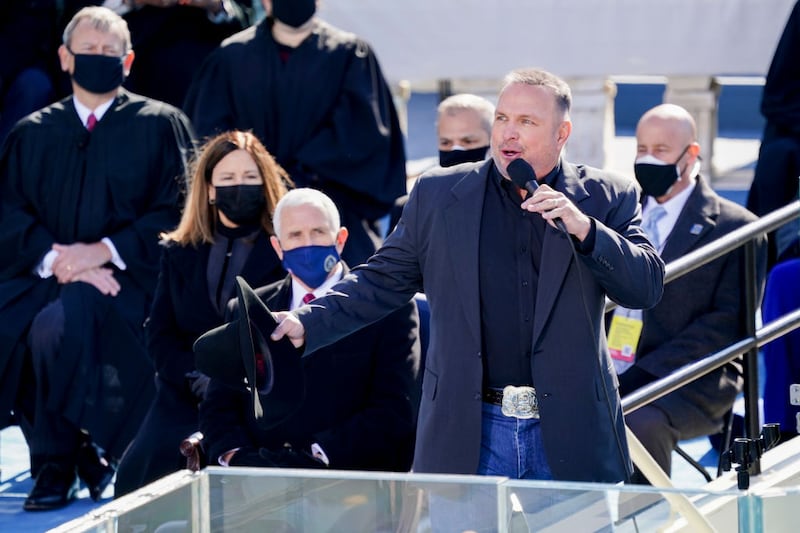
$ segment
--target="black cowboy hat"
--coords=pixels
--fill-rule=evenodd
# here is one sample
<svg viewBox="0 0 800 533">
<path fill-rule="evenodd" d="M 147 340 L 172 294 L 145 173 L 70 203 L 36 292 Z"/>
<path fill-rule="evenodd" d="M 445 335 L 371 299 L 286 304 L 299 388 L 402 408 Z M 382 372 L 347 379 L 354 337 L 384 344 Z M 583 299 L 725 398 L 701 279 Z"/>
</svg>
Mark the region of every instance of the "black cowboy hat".
<svg viewBox="0 0 800 533">
<path fill-rule="evenodd" d="M 299 409 L 304 398 L 305 386 L 300 353 L 286 337 L 276 342 L 270 339 L 270 335 L 277 325 L 273 315 L 244 279 L 237 275 L 236 282 L 238 309 L 238 318 L 205 333 L 194 342 L 195 361 L 197 369 L 214 379 L 234 388 L 247 389 L 251 394 L 256 421 L 261 427 L 268 429 L 280 423 Z"/>
</svg>

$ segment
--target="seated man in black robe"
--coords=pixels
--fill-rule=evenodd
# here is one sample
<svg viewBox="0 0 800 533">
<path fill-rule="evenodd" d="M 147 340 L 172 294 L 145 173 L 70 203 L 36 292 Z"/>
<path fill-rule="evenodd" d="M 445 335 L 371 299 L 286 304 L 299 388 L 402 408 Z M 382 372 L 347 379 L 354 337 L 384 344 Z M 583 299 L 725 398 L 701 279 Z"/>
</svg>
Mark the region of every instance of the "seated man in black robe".
<svg viewBox="0 0 800 533">
<path fill-rule="evenodd" d="M 418 339 L 418 317 L 414 302 L 410 303 L 380 320 L 302 360 L 306 392 L 301 406 L 286 419 L 269 429 L 262 427 L 254 416 L 252 397 L 244 385 L 235 389 L 212 376 L 200 412 L 200 423 L 209 464 L 220 465 L 408 471 L 412 461 L 419 390 L 420 345 Z M 256 294 L 273 310 L 293 309 L 325 293 L 347 273 L 347 266 L 338 259 L 348 235 L 331 200 L 319 191 L 302 187 L 291 191 L 278 202 L 273 221 L 276 235 L 270 238 L 274 249 L 291 275 L 282 281 L 257 289 Z M 271 410 L 270 400 L 262 400 L 264 413 Z"/>
<path fill-rule="evenodd" d="M 370 46 L 357 36 L 334 27 L 314 16 L 316 0 L 263 0 L 269 16 L 262 22 L 227 39 L 220 48 L 208 56 L 189 89 L 184 107 L 201 138 L 230 129 L 252 130 L 298 186 L 319 189 L 333 199 L 340 211 L 344 225 L 351 230 L 344 258 L 351 266 L 363 262 L 376 250 L 388 228 L 390 211 L 396 199 L 406 193 L 406 175 L 403 137 L 390 90 Z"/>
<path fill-rule="evenodd" d="M 97 500 L 112 478 L 114 458 L 120 456 L 137 428 L 153 394 L 153 367 L 143 347 L 143 327 L 158 272 L 158 234 L 177 223 L 187 160 L 194 140 L 188 119 L 175 107 L 126 92 L 121 87 L 134 59 L 126 22 L 107 8 L 89 7 L 77 13 L 64 31 L 64 43 L 58 50 L 61 68 L 72 77 L 73 95 L 22 119 L 11 132 L 0 156 L 0 307 L 0 425 L 20 424 L 30 447 L 34 486 L 24 506 L 26 510 L 45 510 L 63 506 L 75 497 L 79 475 Z"/>
</svg>

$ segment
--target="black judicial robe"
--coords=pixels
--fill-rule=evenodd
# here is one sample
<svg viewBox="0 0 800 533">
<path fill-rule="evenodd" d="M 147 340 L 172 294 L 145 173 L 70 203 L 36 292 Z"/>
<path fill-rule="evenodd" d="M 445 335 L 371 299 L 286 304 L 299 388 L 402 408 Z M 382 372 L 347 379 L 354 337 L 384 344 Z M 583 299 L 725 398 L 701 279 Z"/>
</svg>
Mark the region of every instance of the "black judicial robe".
<svg viewBox="0 0 800 533">
<path fill-rule="evenodd" d="M 797 59 L 800 52 L 800 2 L 797 2 L 789 16 L 773 56 L 765 81 L 760 110 L 766 121 L 753 180 L 750 187 L 745 207 L 757 215 L 762 216 L 784 206 L 798 198 L 798 183 L 797 176 L 800 169 L 800 63 Z M 800 243 L 796 237 L 797 223 L 787 225 L 779 230 L 768 234 L 768 263 L 769 269 L 778 261 L 800 256 Z"/>
<path fill-rule="evenodd" d="M 35 66 L 47 70 L 51 63 L 54 50 L 57 46 L 54 40 L 56 21 L 56 0 L 15 0 L 0 2 L 0 49 L 5 51 L 0 57 L 0 96 L 6 91 L 18 74 L 27 67 Z"/>
<path fill-rule="evenodd" d="M 90 135 L 81 123 L 70 96 L 23 119 L 10 134 L 0 154 L 0 366 L 0 428 L 14 422 L 11 417 L 23 362 L 29 355 L 26 338 L 33 317 L 50 301 L 61 297 L 65 307 L 65 335 L 59 353 L 59 373 L 49 377 L 48 407 L 65 415 L 72 422 L 91 431 L 97 442 L 113 451 L 132 435 L 116 425 L 135 425 L 134 418 L 143 414 L 152 393 L 153 368 L 144 350 L 142 328 L 157 279 L 159 260 L 158 234 L 177 225 L 193 135 L 188 119 L 176 108 L 122 90 Z M 54 276 L 43 280 L 32 271 L 54 243 L 94 242 L 109 236 L 127 267 L 126 271 L 111 267 L 122 288 L 117 297 L 105 296 L 86 283 L 59 285 Z"/>
<path fill-rule="evenodd" d="M 768 122 L 773 123 L 780 128 L 787 134 L 800 135 L 800 63 L 796 60 L 800 51 L 800 1 L 794 7 L 787 21 L 775 51 L 766 77 L 761 104 L 761 112 Z"/>
<path fill-rule="evenodd" d="M 210 20 L 206 10 L 186 5 L 175 5 L 168 7 L 144 5 L 130 11 L 123 16 L 130 30 L 133 48 L 136 54 L 135 65 L 125 83 L 125 87 L 130 91 L 166 102 L 179 107 L 183 104 L 187 90 L 194 74 L 199 68 L 204 58 L 216 48 L 226 38 L 248 26 L 249 22 L 244 9 L 250 6 L 250 0 L 234 0 L 228 3 L 230 18 L 217 22 Z M 87 6 L 103 5 L 104 0 L 62 0 L 64 7 L 60 31 L 78 10 Z"/>
<path fill-rule="evenodd" d="M 184 108 L 192 120 L 200 138 L 233 128 L 253 131 L 291 176 L 298 187 L 312 187 L 322 190 L 337 203 L 346 225 L 350 212 L 363 220 L 373 220 L 389 213 L 395 199 L 405 194 L 406 181 L 404 143 L 391 93 L 375 56 L 369 45 L 354 35 L 320 21 L 316 30 L 292 52 L 284 64 L 280 58 L 278 45 L 271 36 L 272 19 L 268 19 L 233 36 L 207 58 L 190 87 Z M 349 240 L 346 255 L 358 246 L 356 237 Z M 352 233 L 360 230 L 351 222 L 348 226 Z"/>
</svg>

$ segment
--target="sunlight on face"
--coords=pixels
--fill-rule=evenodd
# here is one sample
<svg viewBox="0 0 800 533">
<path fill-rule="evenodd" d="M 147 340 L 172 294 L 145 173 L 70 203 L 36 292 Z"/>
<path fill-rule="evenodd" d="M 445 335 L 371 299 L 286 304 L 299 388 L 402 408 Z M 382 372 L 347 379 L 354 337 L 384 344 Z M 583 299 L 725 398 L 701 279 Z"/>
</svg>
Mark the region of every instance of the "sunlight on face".
<svg viewBox="0 0 800 533">
<path fill-rule="evenodd" d="M 304 204 L 285 208 L 282 212 L 281 219 L 281 235 L 278 236 L 283 250 L 289 250 L 303 246 L 329 246 L 335 244 L 336 240 L 337 228 L 331 228 L 328 219 L 322 209 L 312 205 Z"/>
<path fill-rule="evenodd" d="M 470 109 L 463 109 L 444 113 L 440 116 L 437 128 L 439 140 L 439 149 L 443 151 L 450 151 L 456 145 L 468 150 L 489 145 L 489 133 L 484 130 L 479 113 Z"/>
<path fill-rule="evenodd" d="M 492 156 L 500 172 L 506 177 L 506 166 L 516 158 L 521 157 L 531 164 L 539 177 L 550 171 L 556 164 L 571 130 L 571 124 L 558 109 L 553 91 L 546 87 L 515 83 L 505 88 L 499 97 L 492 129 Z"/>
<path fill-rule="evenodd" d="M 212 176 L 211 183 L 216 187 L 222 186 L 243 185 L 257 185 L 263 183 L 262 178 L 257 165 L 250 153 L 243 149 L 238 149 L 228 154 L 219 161 L 212 171 Z"/>
</svg>

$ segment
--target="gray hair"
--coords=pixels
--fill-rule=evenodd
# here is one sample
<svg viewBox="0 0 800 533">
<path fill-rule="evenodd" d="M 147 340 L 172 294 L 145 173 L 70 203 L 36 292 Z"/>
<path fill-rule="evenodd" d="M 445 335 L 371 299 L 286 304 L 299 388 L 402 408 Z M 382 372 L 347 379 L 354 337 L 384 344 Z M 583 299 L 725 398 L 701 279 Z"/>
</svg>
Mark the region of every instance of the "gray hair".
<svg viewBox="0 0 800 533">
<path fill-rule="evenodd" d="M 571 90 L 568 84 L 561 78 L 545 70 L 533 68 L 523 68 L 514 70 L 505 76 L 501 92 L 510 85 L 515 84 L 525 84 L 533 86 L 540 86 L 548 88 L 553 91 L 557 105 L 563 112 L 565 116 L 568 116 L 571 108 L 572 100 Z"/>
<path fill-rule="evenodd" d="M 124 47 L 123 54 L 127 54 L 132 48 L 132 44 L 131 35 L 126 21 L 120 16 L 111 10 L 107 8 L 99 6 L 92 6 L 83 8 L 76 13 L 65 28 L 62 36 L 63 44 L 69 47 L 71 43 L 72 36 L 77 25 L 84 20 L 88 20 L 92 27 L 103 33 L 112 33 L 120 38 Z"/>
<path fill-rule="evenodd" d="M 317 208 L 324 213 L 331 231 L 334 235 L 339 229 L 341 224 L 339 211 L 333 201 L 325 194 L 315 189 L 307 188 L 299 188 L 288 191 L 278 202 L 273 215 L 273 227 L 276 236 L 280 239 L 281 235 L 282 215 L 282 211 L 288 207 L 295 207 L 305 205 L 309 205 Z"/>
<path fill-rule="evenodd" d="M 480 119 L 481 125 L 486 132 L 490 134 L 494 119 L 495 107 L 491 102 L 484 98 L 474 94 L 466 93 L 460 93 L 448 97 L 441 101 L 437 108 L 437 119 L 446 114 L 454 114 L 459 111 L 470 110 L 476 112 Z"/>
</svg>

